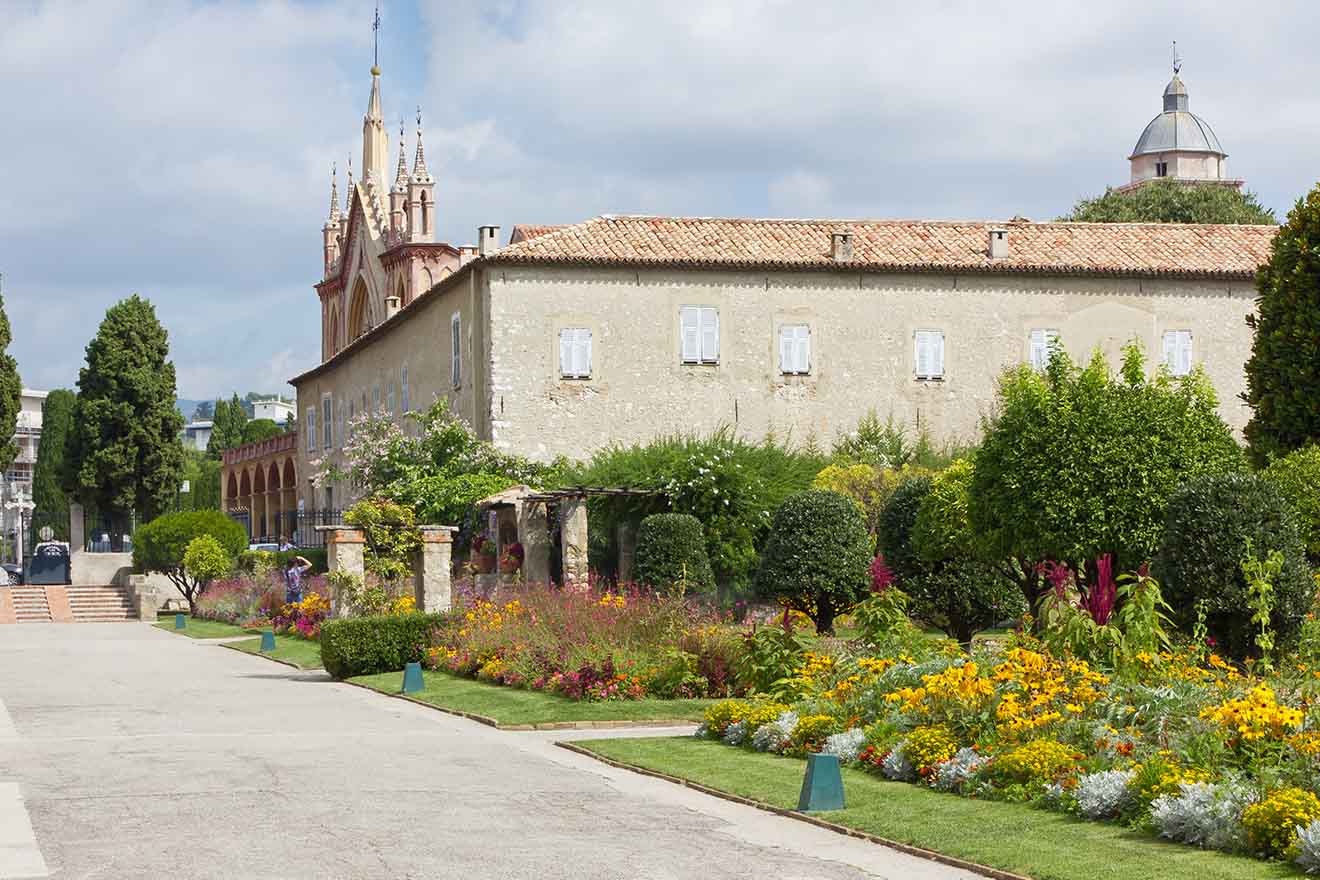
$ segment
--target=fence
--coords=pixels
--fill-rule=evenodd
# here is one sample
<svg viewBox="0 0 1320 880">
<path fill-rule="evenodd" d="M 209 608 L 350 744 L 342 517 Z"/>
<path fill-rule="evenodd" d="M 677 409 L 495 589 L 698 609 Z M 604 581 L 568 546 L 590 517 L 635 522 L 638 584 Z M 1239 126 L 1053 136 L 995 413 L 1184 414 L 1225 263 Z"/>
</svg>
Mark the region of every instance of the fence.
<svg viewBox="0 0 1320 880">
<path fill-rule="evenodd" d="M 114 515 L 90 511 L 85 511 L 84 518 L 85 540 L 83 550 L 92 553 L 131 553 L 133 548 L 132 535 L 137 526 L 136 512 Z"/>
<path fill-rule="evenodd" d="M 317 526 L 343 525 L 343 511 L 335 508 L 297 511 L 284 511 L 270 517 L 262 516 L 254 526 L 250 512 L 245 510 L 232 510 L 228 512 L 230 517 L 241 524 L 250 536 L 253 543 L 282 543 L 282 539 L 289 539 L 292 544 L 301 549 L 325 548 L 325 534 L 317 530 Z"/>
</svg>

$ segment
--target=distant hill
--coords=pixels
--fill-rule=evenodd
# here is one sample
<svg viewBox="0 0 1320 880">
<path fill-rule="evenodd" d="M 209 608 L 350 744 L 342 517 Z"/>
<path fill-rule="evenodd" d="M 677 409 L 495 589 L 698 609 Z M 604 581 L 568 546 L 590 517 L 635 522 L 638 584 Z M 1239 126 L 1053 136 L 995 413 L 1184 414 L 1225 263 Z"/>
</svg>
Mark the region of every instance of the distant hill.
<svg viewBox="0 0 1320 880">
<path fill-rule="evenodd" d="M 176 399 L 176 409 L 183 415 L 185 422 L 190 421 L 197 405 L 203 401 L 198 400 L 184 399 Z"/>
</svg>

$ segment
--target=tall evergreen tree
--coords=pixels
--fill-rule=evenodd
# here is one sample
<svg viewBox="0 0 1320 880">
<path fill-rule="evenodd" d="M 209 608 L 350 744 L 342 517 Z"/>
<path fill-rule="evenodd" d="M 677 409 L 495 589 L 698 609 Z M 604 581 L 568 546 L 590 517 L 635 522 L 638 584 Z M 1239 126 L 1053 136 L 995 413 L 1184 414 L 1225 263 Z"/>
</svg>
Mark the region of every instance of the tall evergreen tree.
<svg viewBox="0 0 1320 880">
<path fill-rule="evenodd" d="M 229 401 L 217 400 L 214 407 L 212 430 L 207 447 L 207 454 L 214 459 L 220 459 L 222 451 L 241 445 L 244 441 L 244 428 L 249 418 L 243 404 L 235 392 Z"/>
<path fill-rule="evenodd" d="M 18 414 L 21 404 L 20 400 L 22 387 L 15 360 L 7 351 L 11 338 L 11 327 L 4 309 L 3 299 L 0 295 L 0 472 L 7 470 L 17 455 L 18 449 L 14 439 Z"/>
<path fill-rule="evenodd" d="M 71 497 L 126 526 L 127 513 L 135 510 L 143 523 L 171 508 L 181 475 L 182 449 L 178 436 L 184 422 L 175 405 L 176 384 L 174 364 L 168 359 L 168 337 L 150 302 L 135 295 L 112 306 L 86 349 L 86 365 L 80 372 L 72 429 L 66 447 L 64 487 Z"/>
<path fill-rule="evenodd" d="M 76 398 L 74 393 L 67 389 L 55 389 L 48 394 L 42 409 L 42 429 L 33 476 L 33 528 L 51 525 L 57 540 L 69 540 L 69 500 L 62 486 L 66 443 L 72 424 Z"/>
<path fill-rule="evenodd" d="M 1271 259 L 1257 271 L 1256 314 L 1246 317 L 1254 332 L 1252 353 L 1246 365 L 1248 391 L 1242 397 L 1254 412 L 1244 431 L 1254 460 L 1257 464 L 1320 440 L 1320 184 L 1298 202 L 1273 241 Z"/>
</svg>

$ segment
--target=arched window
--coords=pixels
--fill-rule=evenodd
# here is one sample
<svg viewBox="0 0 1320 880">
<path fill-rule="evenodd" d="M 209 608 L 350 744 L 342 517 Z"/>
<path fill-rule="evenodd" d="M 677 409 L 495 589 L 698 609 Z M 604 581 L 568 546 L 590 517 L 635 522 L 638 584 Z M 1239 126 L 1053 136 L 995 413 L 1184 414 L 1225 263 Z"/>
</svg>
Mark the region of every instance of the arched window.
<svg viewBox="0 0 1320 880">
<path fill-rule="evenodd" d="M 364 280 L 360 277 L 356 282 L 350 299 L 348 317 L 348 332 L 345 344 L 350 343 L 368 330 L 370 315 L 367 288 Z"/>
</svg>

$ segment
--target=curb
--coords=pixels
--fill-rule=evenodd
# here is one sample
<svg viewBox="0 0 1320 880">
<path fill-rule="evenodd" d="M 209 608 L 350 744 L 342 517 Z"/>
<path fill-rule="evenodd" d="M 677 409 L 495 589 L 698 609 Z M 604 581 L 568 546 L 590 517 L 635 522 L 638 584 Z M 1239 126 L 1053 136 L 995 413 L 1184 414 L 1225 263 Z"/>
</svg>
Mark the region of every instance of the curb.
<svg viewBox="0 0 1320 880">
<path fill-rule="evenodd" d="M 843 835 L 887 847 L 907 854 L 971 872 L 996 880 L 1033 880 L 1028 877 L 950 856 L 931 850 L 903 843 L 832 822 L 804 813 L 783 808 L 703 785 L 690 780 L 609 758 L 571 742 L 557 741 L 554 745 L 614 767 L 686 787 L 708 795 L 799 821 Z"/>
<path fill-rule="evenodd" d="M 534 724 L 521 724 L 505 725 L 490 717 L 442 706 L 402 693 L 393 693 L 375 688 L 365 684 L 345 679 L 340 682 L 385 696 L 404 700 L 429 709 L 474 721 L 501 731 L 518 732 L 562 730 L 582 730 L 635 729 L 692 726 L 700 722 L 678 719 L 660 719 L 648 721 L 601 721 L 545 722 Z"/>
</svg>

